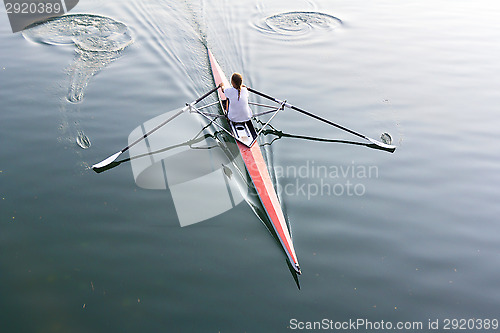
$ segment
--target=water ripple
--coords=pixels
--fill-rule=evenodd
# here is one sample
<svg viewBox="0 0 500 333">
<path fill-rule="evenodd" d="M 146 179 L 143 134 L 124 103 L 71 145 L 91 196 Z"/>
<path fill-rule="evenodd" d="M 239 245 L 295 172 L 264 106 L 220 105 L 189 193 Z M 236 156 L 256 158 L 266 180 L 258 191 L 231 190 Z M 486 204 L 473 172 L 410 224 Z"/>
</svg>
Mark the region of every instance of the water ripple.
<svg viewBox="0 0 500 333">
<path fill-rule="evenodd" d="M 90 147 L 91 145 L 90 139 L 88 138 L 82 130 L 80 130 L 79 132 L 78 130 L 78 135 L 76 141 L 79 146 L 83 149 L 86 149 Z"/>
<path fill-rule="evenodd" d="M 50 19 L 41 23 L 37 24 L 23 32 L 23 36 L 28 40 L 38 43 L 53 45 L 76 45 L 76 53 L 74 61 L 70 68 L 70 83 L 67 98 L 69 102 L 78 103 L 83 99 L 84 91 L 92 77 L 112 62 L 119 58 L 123 50 L 134 41 L 130 30 L 125 24 L 103 16 L 82 14 L 68 15 Z"/>
<path fill-rule="evenodd" d="M 291 12 L 285 12 L 266 17 L 253 24 L 256 29 L 264 33 L 281 37 L 294 37 L 298 38 L 306 36 L 316 31 L 322 30 L 325 31 L 331 31 L 342 26 L 342 20 L 329 14 L 318 12 L 295 11 Z"/>
</svg>

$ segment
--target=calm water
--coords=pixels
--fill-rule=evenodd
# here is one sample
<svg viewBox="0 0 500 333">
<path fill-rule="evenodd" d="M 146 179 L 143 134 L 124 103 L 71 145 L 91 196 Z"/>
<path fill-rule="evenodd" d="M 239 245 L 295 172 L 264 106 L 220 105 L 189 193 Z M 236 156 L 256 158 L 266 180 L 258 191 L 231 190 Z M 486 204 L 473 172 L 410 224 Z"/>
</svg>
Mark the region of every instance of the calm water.
<svg viewBox="0 0 500 333">
<path fill-rule="evenodd" d="M 0 15 L 0 323 L 4 332 L 288 332 L 291 319 L 306 321 L 332 320 L 421 321 L 426 332 L 429 319 L 440 320 L 441 329 L 446 318 L 500 318 L 500 227 L 498 223 L 500 189 L 499 126 L 500 84 L 500 5 L 494 1 L 259 1 L 116 1 L 82 0 L 72 13 L 106 16 L 106 26 L 122 29 L 112 45 L 80 38 L 74 47 L 69 28 L 33 35 L 12 34 L 3 6 Z M 288 138 L 275 141 L 267 151 L 283 192 L 283 204 L 289 219 L 303 275 L 298 290 L 277 244 L 245 201 L 218 217 L 181 229 L 170 191 L 140 189 L 135 183 L 129 162 L 97 175 L 88 167 L 125 146 L 132 130 L 149 119 L 184 105 L 212 87 L 204 42 L 212 49 L 226 72 L 241 71 L 249 85 L 375 138 L 388 131 L 398 148 L 394 154 L 345 143 L 328 143 Z M 274 126 L 286 133 L 352 141 L 357 138 L 289 111 L 277 117 Z M 81 149 L 75 141 L 82 133 L 91 140 L 91 148 Z M 314 170 L 328 169 L 328 174 L 312 174 Z M 70 103 L 71 95 L 82 102 Z"/>
</svg>

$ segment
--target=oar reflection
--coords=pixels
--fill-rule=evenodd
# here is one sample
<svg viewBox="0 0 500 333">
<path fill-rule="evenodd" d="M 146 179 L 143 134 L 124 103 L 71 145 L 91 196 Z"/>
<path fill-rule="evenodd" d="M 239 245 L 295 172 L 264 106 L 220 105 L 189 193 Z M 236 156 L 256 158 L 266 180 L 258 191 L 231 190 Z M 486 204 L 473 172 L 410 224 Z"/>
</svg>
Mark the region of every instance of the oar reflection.
<svg viewBox="0 0 500 333">
<path fill-rule="evenodd" d="M 277 129 L 270 125 L 268 125 L 269 128 L 262 131 L 262 135 L 272 135 L 276 137 L 269 142 L 261 144 L 261 146 L 273 144 L 276 141 L 283 138 L 301 139 L 306 140 L 320 142 L 334 143 L 351 145 L 362 146 L 378 150 L 386 151 L 392 153 L 395 151 L 395 148 L 387 148 L 371 143 L 367 143 L 345 140 L 332 139 L 316 137 L 303 135 L 299 135 L 287 133 Z M 260 123 L 262 122 L 256 121 Z"/>
</svg>

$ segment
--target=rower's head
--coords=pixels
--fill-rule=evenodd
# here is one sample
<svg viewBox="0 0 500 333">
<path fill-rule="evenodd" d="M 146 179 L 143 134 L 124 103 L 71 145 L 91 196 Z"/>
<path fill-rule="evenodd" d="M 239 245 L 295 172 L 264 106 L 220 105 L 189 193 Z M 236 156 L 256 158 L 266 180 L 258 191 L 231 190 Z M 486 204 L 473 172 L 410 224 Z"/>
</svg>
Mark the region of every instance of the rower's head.
<svg viewBox="0 0 500 333">
<path fill-rule="evenodd" d="M 239 73 L 234 73 L 231 78 L 231 83 L 233 87 L 239 90 L 240 90 L 241 86 L 242 86 L 243 78 L 241 74 Z"/>
</svg>

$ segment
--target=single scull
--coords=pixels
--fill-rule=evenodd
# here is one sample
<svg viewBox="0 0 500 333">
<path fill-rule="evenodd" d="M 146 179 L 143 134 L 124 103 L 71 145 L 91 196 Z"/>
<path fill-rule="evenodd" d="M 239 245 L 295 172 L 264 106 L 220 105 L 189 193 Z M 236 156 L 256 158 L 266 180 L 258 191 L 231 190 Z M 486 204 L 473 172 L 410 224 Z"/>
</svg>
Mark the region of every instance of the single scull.
<svg viewBox="0 0 500 333">
<path fill-rule="evenodd" d="M 121 150 L 91 167 L 98 173 L 111 166 L 120 155 L 149 136 L 168 123 L 182 114 L 191 113 L 197 113 L 205 118 L 235 140 L 247 173 L 253 184 L 259 199 L 272 226 L 272 231 L 279 240 L 284 252 L 291 267 L 297 274 L 301 273 L 288 226 L 266 164 L 257 140 L 258 136 L 265 134 L 264 130 L 278 113 L 286 107 L 364 139 L 371 143 L 363 145 L 391 152 L 397 148 L 389 142 L 381 142 L 326 119 L 261 92 L 248 88 L 250 92 L 275 102 L 277 106 L 271 106 L 254 103 L 249 104 L 270 108 L 273 110 L 255 114 L 253 118 L 257 118 L 265 114 L 274 113 L 269 119 L 257 132 L 251 120 L 245 123 L 230 123 L 228 128 L 216 120 L 224 115 L 204 112 L 202 109 L 219 104 L 224 113 L 226 98 L 219 86 L 220 82 L 226 87 L 230 87 L 230 83 L 209 49 L 208 54 L 214 81 L 217 86 L 184 107 L 173 115 L 156 126 Z M 218 93 L 218 101 L 198 108 L 195 106 L 217 90 Z"/>
<path fill-rule="evenodd" d="M 260 200 L 273 226 L 274 230 L 293 269 L 300 275 L 301 272 L 288 227 L 276 192 L 260 148 L 256 140 L 258 135 L 251 121 L 245 123 L 231 124 L 232 135 L 235 137 L 239 150 L 247 171 L 251 179 L 258 194 Z M 219 65 L 210 50 L 208 50 L 211 68 L 216 87 L 221 83 L 226 87 L 230 87 L 230 83 Z M 218 90 L 218 97 L 222 108 L 225 104 L 226 98 L 222 90 Z"/>
</svg>

